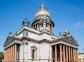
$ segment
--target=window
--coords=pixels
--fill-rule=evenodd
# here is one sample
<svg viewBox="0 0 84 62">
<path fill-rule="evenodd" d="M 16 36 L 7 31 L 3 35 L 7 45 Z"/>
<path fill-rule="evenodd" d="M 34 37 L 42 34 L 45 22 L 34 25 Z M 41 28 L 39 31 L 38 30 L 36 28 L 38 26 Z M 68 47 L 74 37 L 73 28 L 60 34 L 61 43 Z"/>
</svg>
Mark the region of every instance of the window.
<svg viewBox="0 0 84 62">
<path fill-rule="evenodd" d="M 34 61 L 36 59 L 37 55 L 37 47 L 33 46 L 31 48 L 31 53 L 32 61 Z"/>
<path fill-rule="evenodd" d="M 32 53 L 32 60 L 36 59 L 35 58 L 35 50 L 33 48 Z"/>
<path fill-rule="evenodd" d="M 46 28 L 48 26 L 47 22 L 46 24 Z"/>
<path fill-rule="evenodd" d="M 28 42 L 24 43 L 27 45 L 28 45 Z"/>
<path fill-rule="evenodd" d="M 43 27 L 43 23 L 41 23 L 40 26 Z"/>
<path fill-rule="evenodd" d="M 81 60 L 80 58 L 79 60 Z"/>
<path fill-rule="evenodd" d="M 84 61 L 84 58 L 83 59 Z"/>
</svg>

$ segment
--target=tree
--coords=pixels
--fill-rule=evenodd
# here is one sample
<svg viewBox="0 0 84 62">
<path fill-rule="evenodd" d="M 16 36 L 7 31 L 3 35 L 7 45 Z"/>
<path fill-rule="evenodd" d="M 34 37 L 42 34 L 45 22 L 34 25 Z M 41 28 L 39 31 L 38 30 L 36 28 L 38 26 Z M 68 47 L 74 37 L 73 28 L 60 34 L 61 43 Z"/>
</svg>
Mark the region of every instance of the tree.
<svg viewBox="0 0 84 62">
<path fill-rule="evenodd" d="M 4 56 L 3 52 L 0 52 L 0 62 L 2 62 L 2 60 L 4 57 Z"/>
</svg>

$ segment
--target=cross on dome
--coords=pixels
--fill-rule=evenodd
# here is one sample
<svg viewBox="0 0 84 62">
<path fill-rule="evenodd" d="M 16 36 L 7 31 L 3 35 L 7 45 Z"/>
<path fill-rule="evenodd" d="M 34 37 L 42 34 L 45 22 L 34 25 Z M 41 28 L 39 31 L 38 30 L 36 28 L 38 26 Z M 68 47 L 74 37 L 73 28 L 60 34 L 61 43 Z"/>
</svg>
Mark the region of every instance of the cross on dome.
<svg viewBox="0 0 84 62">
<path fill-rule="evenodd" d="M 45 8 L 45 7 L 42 3 L 41 8 L 43 11 Z"/>
<path fill-rule="evenodd" d="M 36 14 L 35 17 L 44 15 L 47 16 L 51 17 L 48 11 L 45 10 L 45 7 L 42 3 L 41 8 Z"/>
</svg>

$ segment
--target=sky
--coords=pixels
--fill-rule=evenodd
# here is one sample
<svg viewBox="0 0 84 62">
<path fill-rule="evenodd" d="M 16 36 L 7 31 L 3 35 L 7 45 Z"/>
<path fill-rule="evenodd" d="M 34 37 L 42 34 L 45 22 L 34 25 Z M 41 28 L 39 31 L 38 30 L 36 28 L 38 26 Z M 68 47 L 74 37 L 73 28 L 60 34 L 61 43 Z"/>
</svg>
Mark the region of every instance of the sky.
<svg viewBox="0 0 84 62">
<path fill-rule="evenodd" d="M 66 28 L 67 29 L 68 29 L 73 36 L 77 41 L 79 45 L 78 50 L 80 52 L 84 52 L 83 47 L 84 49 L 84 0 L 0 0 L 0 51 L 4 51 L 4 47 L 3 46 L 6 39 L 10 31 L 12 32 L 12 34 L 16 33 L 22 26 L 22 22 L 25 18 L 29 19 L 27 20 L 30 21 L 31 24 L 34 20 L 35 16 L 35 15 L 40 8 L 42 4 L 44 4 L 46 8 L 46 9 L 51 15 L 51 17 L 53 21 L 55 24 L 54 30 L 53 32 L 57 37 L 59 34 L 59 32 L 64 32 Z"/>
</svg>

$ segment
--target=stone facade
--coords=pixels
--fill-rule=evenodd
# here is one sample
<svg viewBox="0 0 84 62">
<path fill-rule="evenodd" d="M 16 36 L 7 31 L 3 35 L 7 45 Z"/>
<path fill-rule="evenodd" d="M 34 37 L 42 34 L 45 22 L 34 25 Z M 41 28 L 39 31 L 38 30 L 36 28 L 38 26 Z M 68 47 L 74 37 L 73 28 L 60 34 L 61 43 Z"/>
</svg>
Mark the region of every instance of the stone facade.
<svg viewBox="0 0 84 62">
<path fill-rule="evenodd" d="M 21 29 L 16 33 L 13 36 L 12 33 L 9 34 L 4 44 L 4 62 L 8 61 L 9 62 L 77 62 L 78 60 L 78 56 L 77 52 L 78 48 L 78 44 L 76 40 L 73 37 L 68 30 L 65 30 L 63 34 L 60 34 L 60 36 L 55 36 L 53 33 L 54 23 L 51 18 L 50 14 L 46 11 L 44 5 L 42 5 L 41 9 L 38 11 L 35 17 L 34 21 L 30 27 L 30 24 L 28 20 L 27 22 L 27 19 L 24 20 L 22 24 L 23 25 Z"/>
</svg>

